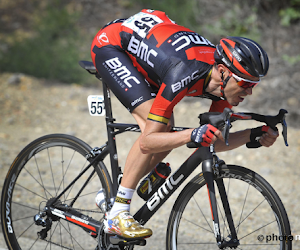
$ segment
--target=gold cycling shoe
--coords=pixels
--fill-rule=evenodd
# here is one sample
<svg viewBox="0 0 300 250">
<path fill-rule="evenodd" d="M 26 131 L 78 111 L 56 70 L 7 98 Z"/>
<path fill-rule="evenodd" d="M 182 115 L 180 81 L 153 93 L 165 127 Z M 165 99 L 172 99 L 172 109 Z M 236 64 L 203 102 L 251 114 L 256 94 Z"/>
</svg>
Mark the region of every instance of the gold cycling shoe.
<svg viewBox="0 0 300 250">
<path fill-rule="evenodd" d="M 104 231 L 109 234 L 116 234 L 126 239 L 141 239 L 150 237 L 152 234 L 152 230 L 147 228 L 145 228 L 141 225 L 132 217 L 128 211 L 121 211 L 117 216 L 112 219 L 105 219 L 104 222 L 105 226 Z"/>
</svg>

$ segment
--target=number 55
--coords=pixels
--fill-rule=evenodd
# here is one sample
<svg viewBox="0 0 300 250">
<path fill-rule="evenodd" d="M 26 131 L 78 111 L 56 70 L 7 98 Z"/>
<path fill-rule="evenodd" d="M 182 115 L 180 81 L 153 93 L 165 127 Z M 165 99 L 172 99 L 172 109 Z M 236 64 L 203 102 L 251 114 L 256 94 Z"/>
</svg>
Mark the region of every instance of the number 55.
<svg viewBox="0 0 300 250">
<path fill-rule="evenodd" d="M 103 96 L 97 95 L 91 95 L 87 97 L 89 112 L 91 116 L 104 116 L 105 114 L 104 104 L 103 100 Z"/>
</svg>

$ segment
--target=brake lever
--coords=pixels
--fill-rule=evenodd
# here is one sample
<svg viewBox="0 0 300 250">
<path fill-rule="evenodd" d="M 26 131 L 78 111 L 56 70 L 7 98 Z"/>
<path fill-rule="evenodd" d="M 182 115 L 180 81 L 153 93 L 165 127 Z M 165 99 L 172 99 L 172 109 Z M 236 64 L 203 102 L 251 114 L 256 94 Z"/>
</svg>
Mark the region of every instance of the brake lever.
<svg viewBox="0 0 300 250">
<path fill-rule="evenodd" d="M 228 143 L 229 135 L 229 130 L 231 126 L 230 118 L 225 121 L 225 125 L 222 131 L 222 135 L 225 141 L 226 146 L 229 146 L 229 141 Z"/>
<path fill-rule="evenodd" d="M 282 125 L 282 137 L 283 135 L 285 145 L 288 146 L 287 137 L 287 124 L 285 118 L 286 114 L 288 113 L 287 110 L 283 109 L 280 109 L 279 114 L 274 117 L 267 116 L 266 119 L 266 124 L 270 126 L 273 130 L 278 130 L 276 126 L 279 123 L 283 124 Z"/>
<path fill-rule="evenodd" d="M 283 130 L 282 131 L 282 135 L 284 139 L 284 141 L 286 146 L 289 146 L 287 140 L 287 124 L 285 119 L 285 115 L 284 113 L 283 118 L 281 122 Z"/>
</svg>

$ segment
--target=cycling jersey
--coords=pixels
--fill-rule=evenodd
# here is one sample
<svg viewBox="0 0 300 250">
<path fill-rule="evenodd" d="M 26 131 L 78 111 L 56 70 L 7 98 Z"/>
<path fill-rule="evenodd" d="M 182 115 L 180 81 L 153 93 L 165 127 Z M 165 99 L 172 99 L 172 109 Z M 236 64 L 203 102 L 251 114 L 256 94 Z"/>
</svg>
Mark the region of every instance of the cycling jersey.
<svg viewBox="0 0 300 250">
<path fill-rule="evenodd" d="M 174 106 L 185 96 L 200 96 L 205 94 L 205 88 L 209 82 L 214 62 L 214 56 L 215 46 L 203 37 L 187 28 L 175 24 L 163 11 L 143 10 L 141 12 L 127 19 L 122 19 L 116 20 L 108 24 L 98 32 L 93 41 L 91 48 L 91 55 L 96 68 L 109 87 L 123 104 L 126 107 L 132 112 L 138 105 L 150 99 L 155 97 L 155 99 L 149 114 L 148 119 L 166 124 L 171 116 Z M 227 101 L 219 100 L 213 100 L 210 111 L 218 112 L 222 112 L 225 107 L 232 107 Z M 157 92 L 156 97 L 154 92 Z"/>
</svg>

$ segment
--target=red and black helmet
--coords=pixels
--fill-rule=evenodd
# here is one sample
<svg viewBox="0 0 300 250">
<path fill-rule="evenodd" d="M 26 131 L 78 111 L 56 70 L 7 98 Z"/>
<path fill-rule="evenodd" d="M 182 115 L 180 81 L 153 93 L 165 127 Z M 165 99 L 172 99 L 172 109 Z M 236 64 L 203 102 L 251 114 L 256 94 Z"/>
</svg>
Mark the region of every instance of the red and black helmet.
<svg viewBox="0 0 300 250">
<path fill-rule="evenodd" d="M 215 61 L 219 64 L 224 64 L 230 71 L 239 76 L 244 77 L 262 77 L 266 75 L 268 71 L 269 66 L 269 62 L 267 54 L 262 48 L 262 47 L 252 40 L 247 38 L 241 37 L 228 37 L 220 40 L 220 44 L 216 46 L 216 50 L 214 54 Z"/>
</svg>

